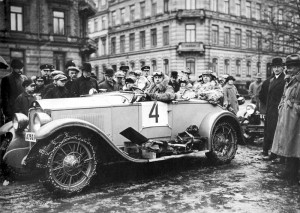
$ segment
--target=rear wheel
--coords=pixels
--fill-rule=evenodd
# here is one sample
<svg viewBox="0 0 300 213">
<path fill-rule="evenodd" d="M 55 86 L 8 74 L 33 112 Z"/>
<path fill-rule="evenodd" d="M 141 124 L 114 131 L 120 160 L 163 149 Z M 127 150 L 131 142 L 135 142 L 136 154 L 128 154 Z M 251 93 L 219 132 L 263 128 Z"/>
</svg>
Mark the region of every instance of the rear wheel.
<svg viewBox="0 0 300 213">
<path fill-rule="evenodd" d="M 94 148 L 89 140 L 79 135 L 71 135 L 67 133 L 63 133 L 65 134 L 59 136 L 60 142 L 51 150 L 47 150 L 49 154 L 47 160 L 45 178 L 43 182 L 44 186 L 50 191 L 59 192 L 68 194 L 81 191 L 84 188 L 89 184 L 91 179 L 95 174 L 97 164 L 95 154 Z M 53 148 L 53 145 L 48 145 Z"/>
<path fill-rule="evenodd" d="M 230 162 L 234 157 L 236 153 L 237 147 L 237 134 L 235 130 L 231 124 L 227 122 L 219 122 L 214 128 L 211 141 L 212 149 L 210 152 L 206 153 L 206 155 L 209 159 L 211 161 L 218 164 L 230 163 Z"/>
</svg>

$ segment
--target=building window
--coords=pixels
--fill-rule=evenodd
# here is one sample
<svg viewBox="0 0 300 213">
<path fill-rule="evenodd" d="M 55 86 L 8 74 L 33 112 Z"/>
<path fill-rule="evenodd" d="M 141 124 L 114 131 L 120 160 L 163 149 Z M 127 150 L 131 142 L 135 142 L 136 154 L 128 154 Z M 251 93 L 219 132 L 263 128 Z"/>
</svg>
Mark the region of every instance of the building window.
<svg viewBox="0 0 300 213">
<path fill-rule="evenodd" d="M 101 4 L 102 6 L 106 5 L 106 0 L 101 0 Z"/>
<path fill-rule="evenodd" d="M 216 25 L 212 25 L 212 43 L 214 44 L 218 44 L 219 42 L 219 27 Z"/>
<path fill-rule="evenodd" d="M 134 49 L 135 45 L 135 33 L 131 33 L 129 36 L 129 51 L 134 51 L 135 47 Z"/>
<path fill-rule="evenodd" d="M 131 22 L 135 20 L 135 5 L 131 5 L 130 8 L 130 20 Z"/>
<path fill-rule="evenodd" d="M 256 46 L 257 44 L 257 49 L 260 50 L 262 50 L 262 33 L 261 32 L 257 32 L 257 42 Z"/>
<path fill-rule="evenodd" d="M 105 29 L 106 29 L 106 18 L 104 15 L 101 20 L 102 30 Z"/>
<path fill-rule="evenodd" d="M 116 11 L 113 11 L 112 14 L 112 23 L 111 21 L 113 27 L 114 26 L 116 25 Z"/>
<path fill-rule="evenodd" d="M 98 18 L 94 19 L 94 32 L 97 32 L 98 30 L 98 19 L 96 19 Z"/>
<path fill-rule="evenodd" d="M 114 37 L 112 38 L 111 39 L 111 54 L 116 54 L 116 38 Z"/>
<path fill-rule="evenodd" d="M 284 10 L 280 9 L 278 11 L 278 24 L 283 24 L 283 11 Z"/>
<path fill-rule="evenodd" d="M 230 28 L 229 27 L 225 27 L 224 30 L 224 46 L 230 46 Z"/>
<path fill-rule="evenodd" d="M 186 61 L 186 68 L 190 69 L 191 73 L 194 74 L 195 74 L 195 58 L 187 58 Z"/>
<path fill-rule="evenodd" d="M 155 29 L 151 29 L 151 45 L 152 47 L 156 47 L 157 45 L 157 30 Z"/>
<path fill-rule="evenodd" d="M 140 49 L 145 49 L 145 31 L 140 31 Z"/>
<path fill-rule="evenodd" d="M 140 61 L 140 68 L 144 67 L 145 65 L 145 61 Z"/>
<path fill-rule="evenodd" d="M 218 59 L 217 58 L 213 58 L 212 61 L 212 70 L 213 72 L 218 74 Z"/>
<path fill-rule="evenodd" d="M 256 5 L 256 18 L 257 20 L 261 20 L 261 5 L 262 4 L 258 3 Z"/>
<path fill-rule="evenodd" d="M 271 51 L 273 51 L 274 47 L 273 49 L 273 42 L 274 44 L 273 39 L 273 35 L 272 34 L 268 34 L 267 39 L 268 50 Z"/>
<path fill-rule="evenodd" d="M 112 65 L 112 69 L 113 69 L 115 73 L 117 69 L 117 65 L 113 64 L 115 65 Z"/>
<path fill-rule="evenodd" d="M 186 0 L 186 9 L 188 10 L 192 9 L 196 9 L 196 0 Z"/>
<path fill-rule="evenodd" d="M 106 38 L 104 37 L 105 38 L 101 38 L 101 49 L 102 55 L 106 55 Z"/>
<path fill-rule="evenodd" d="M 140 17 L 141 19 L 145 18 L 145 2 L 140 2 Z"/>
<path fill-rule="evenodd" d="M 164 73 L 167 75 L 169 75 L 169 60 L 168 59 L 164 59 L 163 61 L 164 69 Z"/>
<path fill-rule="evenodd" d="M 121 8 L 123 9 L 120 9 L 120 23 L 123 24 L 125 23 L 125 8 Z"/>
<path fill-rule="evenodd" d="M 24 51 L 16 50 L 11 50 L 10 54 L 11 58 L 15 58 L 20 60 L 24 65 L 23 72 L 24 76 L 26 73 L 25 65 L 26 67 L 25 58 Z"/>
<path fill-rule="evenodd" d="M 251 2 L 247 1 L 246 2 L 246 16 L 247 18 L 251 18 Z"/>
<path fill-rule="evenodd" d="M 229 0 L 224 0 L 224 13 L 229 14 Z"/>
<path fill-rule="evenodd" d="M 284 37 L 283 36 L 279 36 L 278 41 L 278 48 L 276 48 L 280 51 L 279 52 L 283 53 L 284 51 Z"/>
<path fill-rule="evenodd" d="M 241 29 L 236 29 L 235 36 L 235 46 L 237 47 L 241 47 L 241 38 L 242 40 L 241 33 Z"/>
<path fill-rule="evenodd" d="M 164 0 L 164 13 L 168 13 L 169 11 L 169 0 Z"/>
<path fill-rule="evenodd" d="M 236 8 L 235 6 L 236 12 L 236 16 L 241 16 L 241 0 L 236 0 Z"/>
<path fill-rule="evenodd" d="M 151 62 L 152 70 L 153 72 L 157 70 L 157 65 L 156 60 L 152 60 Z"/>
<path fill-rule="evenodd" d="M 164 26 L 163 29 L 163 45 L 166 46 L 164 45 L 169 45 L 169 26 Z"/>
<path fill-rule="evenodd" d="M 252 32 L 250 31 L 246 31 L 246 47 L 248 48 L 252 48 Z"/>
<path fill-rule="evenodd" d="M 157 4 L 156 0 L 152 0 L 151 5 L 151 14 L 152 16 L 156 16 L 157 12 Z"/>
<path fill-rule="evenodd" d="M 134 70 L 135 66 L 135 63 L 132 61 L 129 63 L 131 70 Z"/>
<path fill-rule="evenodd" d="M 196 28 L 195 24 L 187 24 L 186 27 L 186 42 L 195 42 L 196 40 Z"/>
<path fill-rule="evenodd" d="M 64 12 L 58 11 L 53 11 L 53 26 L 54 34 L 64 35 L 65 32 L 64 25 L 65 16 Z"/>
<path fill-rule="evenodd" d="M 261 62 L 257 62 L 256 66 L 257 64 L 257 73 L 260 73 L 261 71 Z"/>
<path fill-rule="evenodd" d="M 121 35 L 123 36 L 120 36 L 120 53 L 124 53 L 125 51 L 125 35 Z"/>
<path fill-rule="evenodd" d="M 250 77 L 251 75 L 251 61 L 247 61 L 247 65 L 246 63 L 247 67 L 247 76 Z"/>
<path fill-rule="evenodd" d="M 14 6 L 10 6 L 10 29 L 13 31 L 23 31 L 23 8 L 21 7 Z"/>
<path fill-rule="evenodd" d="M 53 55 L 53 65 L 54 65 L 56 70 L 62 70 L 64 69 L 65 61 L 65 54 L 60 52 L 54 52 Z"/>
<path fill-rule="evenodd" d="M 241 74 L 241 60 L 239 59 L 237 60 L 236 61 L 236 76 L 240 76 Z"/>
<path fill-rule="evenodd" d="M 225 59 L 224 62 L 224 70 L 225 74 L 229 74 L 228 75 L 230 74 L 229 70 L 230 72 L 230 63 L 229 59 Z"/>
<path fill-rule="evenodd" d="M 273 15 L 272 16 L 273 12 L 273 7 L 269 6 L 267 9 L 267 14 L 266 15 L 267 17 L 266 18 L 268 22 L 271 22 Z"/>
<path fill-rule="evenodd" d="M 215 12 L 219 11 L 218 10 L 218 0 L 211 0 L 211 10 Z"/>
</svg>

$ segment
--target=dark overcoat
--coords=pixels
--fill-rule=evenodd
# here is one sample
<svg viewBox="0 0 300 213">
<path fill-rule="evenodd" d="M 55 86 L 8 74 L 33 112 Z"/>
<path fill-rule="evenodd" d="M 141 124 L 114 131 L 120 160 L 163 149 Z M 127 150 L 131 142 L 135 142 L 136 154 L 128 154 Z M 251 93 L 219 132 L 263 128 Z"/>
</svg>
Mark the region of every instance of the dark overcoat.
<svg viewBox="0 0 300 213">
<path fill-rule="evenodd" d="M 119 88 L 116 82 L 114 81 L 113 85 L 112 85 L 107 81 L 106 80 L 104 81 L 103 82 L 99 84 L 99 89 L 106 89 L 106 92 L 118 91 L 119 89 Z"/>
<path fill-rule="evenodd" d="M 72 96 L 76 97 L 80 97 L 81 95 L 85 95 L 89 94 L 90 89 L 94 88 L 95 89 L 98 91 L 98 81 L 93 78 L 89 77 L 85 78 L 86 77 L 82 76 L 78 78 L 77 78 L 72 85 L 71 91 Z"/>
<path fill-rule="evenodd" d="M 28 94 L 27 92 L 23 92 L 16 98 L 15 103 L 15 109 L 14 107 L 15 112 L 13 113 L 22 113 L 27 116 L 28 115 L 28 111 L 33 101 L 37 100 L 36 99 L 32 94 Z"/>
</svg>

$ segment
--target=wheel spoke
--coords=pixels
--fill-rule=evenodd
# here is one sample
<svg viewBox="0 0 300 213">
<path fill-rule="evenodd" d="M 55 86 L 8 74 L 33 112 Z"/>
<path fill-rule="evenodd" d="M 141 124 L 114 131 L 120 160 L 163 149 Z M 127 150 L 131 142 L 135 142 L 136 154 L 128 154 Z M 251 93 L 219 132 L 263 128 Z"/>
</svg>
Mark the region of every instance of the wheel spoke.
<svg viewBox="0 0 300 213">
<path fill-rule="evenodd" d="M 57 171 L 55 170 L 63 169 L 65 167 L 61 165 L 62 166 L 55 167 L 57 168 L 52 169 L 52 171 Z"/>
<path fill-rule="evenodd" d="M 72 178 L 72 176 L 70 176 L 69 184 L 69 188 L 71 186 Z"/>
<path fill-rule="evenodd" d="M 64 156 L 68 155 L 62 148 L 61 146 L 60 150 L 66 155 Z"/>
</svg>

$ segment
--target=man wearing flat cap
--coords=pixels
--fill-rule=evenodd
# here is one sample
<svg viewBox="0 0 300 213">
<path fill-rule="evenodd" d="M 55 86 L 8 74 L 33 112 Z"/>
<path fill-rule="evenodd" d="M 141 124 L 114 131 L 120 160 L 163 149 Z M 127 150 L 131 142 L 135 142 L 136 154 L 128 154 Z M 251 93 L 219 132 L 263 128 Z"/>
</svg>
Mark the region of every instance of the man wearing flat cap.
<svg viewBox="0 0 300 213">
<path fill-rule="evenodd" d="M 32 103 L 32 102 L 36 100 L 36 98 L 33 94 L 36 86 L 35 82 L 30 79 L 26 79 L 22 84 L 23 88 L 24 88 L 24 92 L 23 92 L 16 98 L 15 102 L 14 113 L 22 113 L 27 116 L 28 116 L 28 111 Z"/>
<path fill-rule="evenodd" d="M 120 71 L 117 71 L 115 74 L 116 83 L 117 85 L 118 91 L 123 90 L 123 88 L 125 84 L 125 77 L 124 72 Z"/>
<path fill-rule="evenodd" d="M 44 89 L 41 94 L 42 96 L 43 99 L 45 95 L 50 89 L 51 89 L 55 87 L 56 87 L 56 81 L 53 80 L 56 75 L 60 74 L 64 75 L 64 72 L 58 70 L 54 70 L 56 71 L 51 72 L 51 80 L 52 82 L 50 84 L 46 85 Z"/>
<path fill-rule="evenodd" d="M 173 87 L 175 93 L 179 91 L 180 87 L 180 83 L 178 81 L 178 72 L 176 71 L 171 71 L 170 82 L 169 80 L 169 85 Z"/>
<path fill-rule="evenodd" d="M 105 80 L 101 83 L 99 85 L 99 89 L 105 89 L 106 91 L 107 92 L 118 91 L 118 89 L 119 89 L 117 84 L 113 78 L 114 74 L 114 70 L 111 68 L 107 68 L 104 73 L 105 77 Z"/>
<path fill-rule="evenodd" d="M 169 102 L 175 99 L 176 95 L 175 95 L 173 87 L 169 85 L 168 84 L 169 81 L 164 81 L 164 79 L 165 75 L 159 70 L 158 70 L 153 73 L 153 77 L 154 81 L 145 91 L 146 96 L 146 100 L 156 100 L 164 102 Z"/>
<path fill-rule="evenodd" d="M 13 59 L 11 62 L 11 66 L 12 72 L 6 76 L 2 79 L 1 87 L 2 107 L 3 114 L 5 115 L 5 122 L 11 121 L 14 111 L 14 104 L 17 97 L 23 92 L 24 92 L 24 88 L 22 85 L 23 81 L 28 78 L 27 77 L 23 75 L 23 70 L 24 64 L 18 59 Z"/>
<path fill-rule="evenodd" d="M 63 74 L 57 74 L 53 79 L 55 83 L 56 86 L 55 87 L 51 89 L 45 94 L 44 99 L 64 98 L 68 98 L 71 97 L 70 93 L 66 87 L 65 86 L 65 85 L 67 81 L 67 77 Z"/>
<path fill-rule="evenodd" d="M 83 64 L 81 69 L 82 73 L 81 77 L 77 78 L 74 82 L 71 89 L 72 96 L 77 97 L 88 95 L 90 90 L 92 89 L 97 91 L 97 93 L 99 89 L 97 80 L 91 77 L 92 67 L 90 63 L 87 62 L 83 63 Z"/>
<path fill-rule="evenodd" d="M 284 68 L 285 64 L 283 62 L 282 58 L 273 58 L 271 65 L 272 72 L 272 76 L 263 82 L 259 95 L 259 97 L 261 104 L 261 108 L 265 108 L 265 115 L 264 136 L 263 149 L 262 153 L 264 156 L 263 160 L 273 160 L 277 157 L 273 154 L 269 155 L 268 153 L 272 146 L 275 131 L 278 117 L 278 106 L 284 91 L 285 80 Z"/>
</svg>

